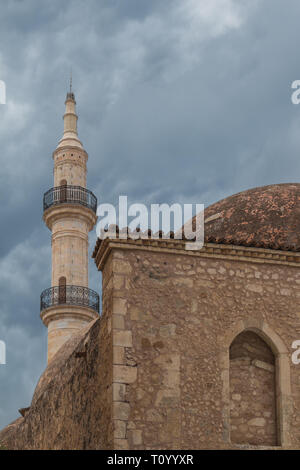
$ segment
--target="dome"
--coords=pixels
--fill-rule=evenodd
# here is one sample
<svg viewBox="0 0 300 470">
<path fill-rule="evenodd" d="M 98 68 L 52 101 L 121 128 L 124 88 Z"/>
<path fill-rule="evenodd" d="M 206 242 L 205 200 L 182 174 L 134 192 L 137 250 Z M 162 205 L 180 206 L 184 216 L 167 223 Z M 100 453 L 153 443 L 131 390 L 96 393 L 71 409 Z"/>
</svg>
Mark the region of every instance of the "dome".
<svg viewBox="0 0 300 470">
<path fill-rule="evenodd" d="M 205 223 L 205 243 L 211 243 L 228 244 L 291 251 L 300 251 L 300 183 L 295 183 L 279 184 L 260 187 L 238 193 L 213 204 L 205 209 L 204 215 Z"/>
</svg>

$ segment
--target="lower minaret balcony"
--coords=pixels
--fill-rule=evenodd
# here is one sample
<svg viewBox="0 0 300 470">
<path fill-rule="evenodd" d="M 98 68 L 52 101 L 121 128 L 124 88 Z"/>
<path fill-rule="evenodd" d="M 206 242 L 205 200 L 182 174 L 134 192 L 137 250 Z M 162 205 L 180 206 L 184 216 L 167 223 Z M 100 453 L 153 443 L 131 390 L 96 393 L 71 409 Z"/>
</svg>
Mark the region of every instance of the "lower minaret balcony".
<svg viewBox="0 0 300 470">
<path fill-rule="evenodd" d="M 71 204 L 80 205 L 86 207 L 90 209 L 96 214 L 97 210 L 97 199 L 95 195 L 90 191 L 80 186 L 64 185 L 62 186 L 54 187 L 49 190 L 44 194 L 43 203 L 44 212 L 45 211 L 54 206 L 62 204 Z"/>
<path fill-rule="evenodd" d="M 69 285 L 64 286 L 57 286 L 49 288 L 43 291 L 41 295 L 41 313 L 51 308 L 61 306 L 66 307 L 73 306 L 81 308 L 86 308 L 98 313 L 99 315 L 99 295 L 94 291 L 86 287 Z"/>
<path fill-rule="evenodd" d="M 69 285 L 52 287 L 42 292 L 41 297 L 41 318 L 44 324 L 48 329 L 48 363 L 63 345 L 77 332 L 99 318 L 99 295 L 94 291 L 86 287 Z"/>
</svg>

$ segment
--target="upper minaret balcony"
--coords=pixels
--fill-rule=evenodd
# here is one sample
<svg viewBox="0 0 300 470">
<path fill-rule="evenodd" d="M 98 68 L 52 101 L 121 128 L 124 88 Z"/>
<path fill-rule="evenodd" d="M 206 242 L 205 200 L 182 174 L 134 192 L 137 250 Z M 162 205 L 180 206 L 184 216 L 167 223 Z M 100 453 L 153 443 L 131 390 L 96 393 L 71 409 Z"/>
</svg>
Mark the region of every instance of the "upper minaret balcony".
<svg viewBox="0 0 300 470">
<path fill-rule="evenodd" d="M 54 205 L 67 204 L 81 205 L 90 209 L 96 214 L 97 210 L 97 199 L 95 195 L 90 191 L 80 186 L 66 185 L 55 187 L 48 190 L 44 195 L 43 202 L 43 206 L 44 212 Z"/>
</svg>

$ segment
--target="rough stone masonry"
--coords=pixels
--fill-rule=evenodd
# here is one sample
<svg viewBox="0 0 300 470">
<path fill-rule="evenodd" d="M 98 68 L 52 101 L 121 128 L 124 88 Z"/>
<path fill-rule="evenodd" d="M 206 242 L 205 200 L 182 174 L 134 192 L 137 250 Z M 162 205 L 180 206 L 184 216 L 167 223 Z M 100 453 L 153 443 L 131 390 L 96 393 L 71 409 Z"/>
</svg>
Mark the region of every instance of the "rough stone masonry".
<svg viewBox="0 0 300 470">
<path fill-rule="evenodd" d="M 300 337 L 300 252 L 294 235 L 298 221 L 295 203 L 299 200 L 299 185 L 280 185 L 270 190 L 278 196 L 271 198 L 269 189 L 260 189 L 266 197 L 256 195 L 256 200 L 263 201 L 260 212 L 252 199 L 243 193 L 242 199 L 247 202 L 245 220 L 240 222 L 238 232 L 228 221 L 233 214 L 237 217 L 236 209 L 223 202 L 208 210 L 221 215 L 216 221 L 218 234 L 223 233 L 221 225 L 226 218 L 226 237 L 217 237 L 198 251 L 186 251 L 184 241 L 156 239 L 140 240 L 98 240 L 94 253 L 96 265 L 102 272 L 102 316 L 78 332 L 56 353 L 39 381 L 30 408 L 17 420 L 0 433 L 0 440 L 6 448 L 21 449 L 235 449 L 243 448 L 300 449 L 300 366 L 292 362 L 292 343 Z M 254 224 L 264 228 L 255 238 Z M 286 206 L 289 217 L 285 214 L 283 224 L 280 213 Z"/>
</svg>

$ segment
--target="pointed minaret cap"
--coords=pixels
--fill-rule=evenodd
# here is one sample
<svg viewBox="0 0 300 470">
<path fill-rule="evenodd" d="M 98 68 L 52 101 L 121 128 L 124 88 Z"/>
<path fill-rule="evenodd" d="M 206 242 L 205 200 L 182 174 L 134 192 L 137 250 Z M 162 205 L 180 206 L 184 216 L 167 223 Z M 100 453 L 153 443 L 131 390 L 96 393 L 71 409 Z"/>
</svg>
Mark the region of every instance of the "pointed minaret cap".
<svg viewBox="0 0 300 470">
<path fill-rule="evenodd" d="M 75 96 L 70 85 L 70 90 L 67 94 L 65 104 L 66 108 L 65 109 L 65 113 L 63 117 L 64 121 L 64 133 L 62 138 L 59 142 L 57 148 L 65 147 L 67 146 L 83 148 L 82 144 L 78 137 L 77 127 L 77 123 L 78 117 L 76 113 L 76 105 Z"/>
</svg>

